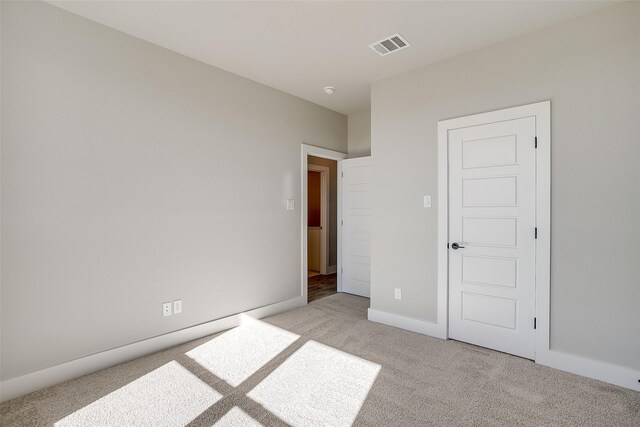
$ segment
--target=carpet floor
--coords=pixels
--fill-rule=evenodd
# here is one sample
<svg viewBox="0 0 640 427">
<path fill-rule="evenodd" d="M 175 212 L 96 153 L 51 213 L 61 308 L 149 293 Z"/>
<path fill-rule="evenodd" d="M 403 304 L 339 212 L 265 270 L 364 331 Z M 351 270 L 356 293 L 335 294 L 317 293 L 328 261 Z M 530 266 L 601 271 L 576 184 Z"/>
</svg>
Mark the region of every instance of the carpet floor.
<svg viewBox="0 0 640 427">
<path fill-rule="evenodd" d="M 0 407 L 0 423 L 6 426 L 91 425 L 283 426 L 287 425 L 428 426 L 543 426 L 640 426 L 640 393 L 542 366 L 527 360 L 455 341 L 445 341 L 367 321 L 368 299 L 344 294 L 337 294 L 314 301 L 307 306 L 258 321 L 247 320 L 242 326 L 59 384 L 4 403 Z"/>
</svg>

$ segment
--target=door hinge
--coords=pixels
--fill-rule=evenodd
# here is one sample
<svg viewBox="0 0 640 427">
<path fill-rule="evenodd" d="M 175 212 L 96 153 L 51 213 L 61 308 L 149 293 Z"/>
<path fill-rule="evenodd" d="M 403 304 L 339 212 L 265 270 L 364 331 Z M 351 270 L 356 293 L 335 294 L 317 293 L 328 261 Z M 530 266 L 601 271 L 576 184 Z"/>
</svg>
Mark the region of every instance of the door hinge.
<svg viewBox="0 0 640 427">
<path fill-rule="evenodd" d="M 533 321 L 534 330 L 537 329 L 537 319 L 538 318 L 534 317 L 534 323 Z"/>
<path fill-rule="evenodd" d="M 534 236 L 535 239 L 537 239 L 538 235 L 538 231 L 537 227 L 535 227 Z"/>
<path fill-rule="evenodd" d="M 343 226 L 344 225 L 344 221 L 342 219 L 341 221 L 341 225 Z"/>
<path fill-rule="evenodd" d="M 341 172 L 341 176 L 343 179 L 344 175 L 344 172 Z"/>
<path fill-rule="evenodd" d="M 538 147 L 538 142 L 537 135 L 534 139 L 535 148 L 537 149 Z"/>
</svg>

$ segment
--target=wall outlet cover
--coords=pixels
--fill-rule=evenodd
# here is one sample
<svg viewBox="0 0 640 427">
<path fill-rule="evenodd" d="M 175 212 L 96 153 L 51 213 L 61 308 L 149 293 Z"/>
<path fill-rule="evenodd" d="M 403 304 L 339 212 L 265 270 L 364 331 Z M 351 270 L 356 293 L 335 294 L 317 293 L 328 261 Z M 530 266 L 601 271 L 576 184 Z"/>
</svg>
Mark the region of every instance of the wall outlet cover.
<svg viewBox="0 0 640 427">
<path fill-rule="evenodd" d="M 163 311 L 162 309 L 163 315 L 164 317 L 173 315 L 172 314 L 172 303 L 170 302 L 165 302 L 167 303 L 163 303 Z"/>
<path fill-rule="evenodd" d="M 396 299 L 400 300 L 401 298 L 401 289 L 399 288 L 395 288 L 395 299 Z"/>
<path fill-rule="evenodd" d="M 174 301 L 173 302 L 173 310 L 174 314 L 177 314 L 182 312 L 182 300 L 176 300 Z"/>
</svg>

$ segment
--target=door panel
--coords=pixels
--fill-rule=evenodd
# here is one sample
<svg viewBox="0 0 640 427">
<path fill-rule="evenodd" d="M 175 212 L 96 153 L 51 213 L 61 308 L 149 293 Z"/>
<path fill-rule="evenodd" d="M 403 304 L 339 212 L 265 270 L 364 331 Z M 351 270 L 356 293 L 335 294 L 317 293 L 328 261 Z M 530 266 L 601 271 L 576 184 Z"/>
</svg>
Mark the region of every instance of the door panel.
<svg viewBox="0 0 640 427">
<path fill-rule="evenodd" d="M 491 136 L 483 138 L 466 140 L 462 142 L 462 156 L 464 169 L 512 165 L 517 163 L 517 139 L 515 134 L 502 136 Z"/>
<path fill-rule="evenodd" d="M 489 217 L 462 217 L 461 238 L 468 246 L 485 246 L 508 247 L 515 247 L 517 243 L 517 218 L 499 218 Z"/>
<path fill-rule="evenodd" d="M 341 274 L 342 292 L 350 293 L 366 297 L 370 297 L 370 255 L 371 235 L 372 177 L 371 156 L 340 161 L 343 175 L 341 180 L 342 190 L 342 270 Z"/>
<path fill-rule="evenodd" d="M 527 118 L 486 124 L 448 131 L 449 161 L 449 241 L 458 243 L 461 247 L 456 250 L 449 246 L 449 337 L 528 358 L 534 358 L 535 272 L 535 118 Z"/>
<path fill-rule="evenodd" d="M 462 318 L 466 320 L 483 323 L 488 325 L 511 329 L 515 329 L 516 325 L 516 309 L 517 301 L 510 299 L 484 295 L 462 292 Z"/>
<path fill-rule="evenodd" d="M 463 207 L 500 206 L 517 206 L 517 177 L 513 176 L 504 176 L 502 177 L 476 178 L 463 179 Z"/>
<path fill-rule="evenodd" d="M 516 288 L 517 284 L 517 266 L 518 260 L 513 258 L 506 258 L 466 255 L 462 254 L 462 274 L 463 272 L 462 282 L 465 283 L 493 286 L 499 286 L 512 288 Z"/>
</svg>

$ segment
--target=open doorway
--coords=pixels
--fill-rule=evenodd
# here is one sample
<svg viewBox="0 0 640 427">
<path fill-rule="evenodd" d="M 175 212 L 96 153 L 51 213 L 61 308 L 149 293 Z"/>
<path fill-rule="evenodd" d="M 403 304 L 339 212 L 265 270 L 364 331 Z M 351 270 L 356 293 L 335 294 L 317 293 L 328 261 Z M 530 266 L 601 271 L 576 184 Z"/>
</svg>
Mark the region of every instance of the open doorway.
<svg viewBox="0 0 640 427">
<path fill-rule="evenodd" d="M 338 232 L 337 216 L 338 188 L 338 164 L 336 160 L 309 155 L 307 159 L 307 268 L 308 303 L 337 292 Z"/>
<path fill-rule="evenodd" d="M 301 226 L 301 296 L 308 302 L 330 295 L 336 292 L 341 292 L 341 279 L 340 274 L 335 274 L 341 270 L 341 206 L 341 187 L 338 177 L 340 173 L 341 161 L 347 158 L 347 154 L 310 145 L 302 144 L 301 169 Z M 320 192 L 320 225 L 324 229 L 313 232 L 320 234 L 320 248 L 315 242 L 311 252 L 318 250 L 319 254 L 311 263 L 319 262 L 317 269 L 310 272 L 309 263 L 309 243 L 308 184 L 309 172 L 320 172 L 320 182 L 322 186 L 322 172 L 325 172 L 326 197 L 324 221 L 326 225 L 323 225 L 322 208 L 322 188 Z M 326 245 L 322 246 L 322 235 L 320 231 L 324 232 Z M 311 219 L 316 222 L 313 226 L 318 227 L 316 219 Z M 324 255 L 325 262 L 321 261 Z"/>
</svg>

